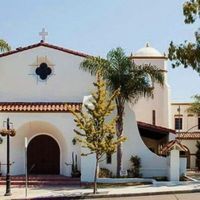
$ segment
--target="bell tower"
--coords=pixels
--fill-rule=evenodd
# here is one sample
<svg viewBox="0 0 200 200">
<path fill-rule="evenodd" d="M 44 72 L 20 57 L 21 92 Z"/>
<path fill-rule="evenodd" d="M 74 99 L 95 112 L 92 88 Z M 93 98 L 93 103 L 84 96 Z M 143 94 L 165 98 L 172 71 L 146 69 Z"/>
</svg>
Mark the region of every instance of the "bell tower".
<svg viewBox="0 0 200 200">
<path fill-rule="evenodd" d="M 140 49 L 134 54 L 130 57 L 135 63 L 137 65 L 150 64 L 156 66 L 164 75 L 164 84 L 165 85 L 161 86 L 155 82 L 153 94 L 153 98 L 140 98 L 138 102 L 133 106 L 134 111 L 136 115 L 136 120 L 159 126 L 168 127 L 170 127 L 170 118 L 169 120 L 170 112 L 170 91 L 167 78 L 167 58 L 163 53 L 162 55 L 159 51 L 152 47 L 147 43 L 146 46 Z"/>
</svg>

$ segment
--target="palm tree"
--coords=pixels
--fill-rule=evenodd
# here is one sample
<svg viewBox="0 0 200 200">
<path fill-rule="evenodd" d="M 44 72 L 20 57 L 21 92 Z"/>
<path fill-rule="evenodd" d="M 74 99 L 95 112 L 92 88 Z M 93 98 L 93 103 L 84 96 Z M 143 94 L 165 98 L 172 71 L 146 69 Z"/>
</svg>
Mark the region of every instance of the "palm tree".
<svg viewBox="0 0 200 200">
<path fill-rule="evenodd" d="M 9 45 L 5 40 L 1 39 L 0 40 L 0 52 L 3 52 L 10 51 L 10 49 L 11 49 Z"/>
<path fill-rule="evenodd" d="M 81 63 L 81 69 L 89 72 L 94 75 L 100 70 L 102 74 L 103 78 L 104 78 L 111 93 L 115 91 L 116 89 L 120 89 L 120 95 L 115 98 L 116 105 L 118 118 L 116 123 L 117 135 L 120 138 L 123 134 L 123 119 L 124 115 L 125 103 L 128 102 L 136 103 L 139 98 L 143 96 L 151 97 L 153 94 L 153 83 L 156 82 L 163 85 L 164 79 L 163 73 L 155 66 L 150 65 L 136 65 L 130 58 L 126 56 L 122 48 L 117 48 L 112 50 L 107 54 L 107 58 L 105 59 L 98 57 L 89 57 Z M 120 143 L 117 149 L 117 176 L 120 176 L 122 157 L 122 148 Z"/>
</svg>

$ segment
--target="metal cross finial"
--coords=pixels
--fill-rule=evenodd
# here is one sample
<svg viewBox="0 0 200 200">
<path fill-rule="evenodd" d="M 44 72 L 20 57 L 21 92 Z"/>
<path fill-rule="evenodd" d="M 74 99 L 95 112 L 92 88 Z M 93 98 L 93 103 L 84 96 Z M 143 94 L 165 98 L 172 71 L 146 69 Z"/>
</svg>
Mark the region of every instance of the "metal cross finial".
<svg viewBox="0 0 200 200">
<path fill-rule="evenodd" d="M 43 27 L 41 32 L 39 32 L 39 34 L 42 38 L 42 41 L 45 42 L 45 38 L 48 34 L 49 33 L 45 31 L 45 27 L 44 29 Z"/>
<path fill-rule="evenodd" d="M 150 45 L 148 41 L 146 44 L 146 47 L 150 47 Z"/>
</svg>

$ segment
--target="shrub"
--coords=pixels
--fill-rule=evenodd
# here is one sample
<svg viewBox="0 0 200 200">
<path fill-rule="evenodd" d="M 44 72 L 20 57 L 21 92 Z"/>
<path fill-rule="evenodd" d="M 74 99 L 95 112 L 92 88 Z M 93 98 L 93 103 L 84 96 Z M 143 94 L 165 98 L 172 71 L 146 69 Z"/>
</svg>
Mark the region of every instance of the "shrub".
<svg viewBox="0 0 200 200">
<path fill-rule="evenodd" d="M 105 168 L 100 168 L 99 173 L 99 178 L 108 178 L 112 177 L 112 173 L 109 169 Z"/>
<path fill-rule="evenodd" d="M 128 177 L 132 177 L 137 178 L 142 176 L 142 174 L 140 174 L 141 162 L 141 161 L 140 157 L 136 156 L 131 156 L 130 160 L 132 164 L 132 168 L 126 171 L 128 171 Z"/>
</svg>

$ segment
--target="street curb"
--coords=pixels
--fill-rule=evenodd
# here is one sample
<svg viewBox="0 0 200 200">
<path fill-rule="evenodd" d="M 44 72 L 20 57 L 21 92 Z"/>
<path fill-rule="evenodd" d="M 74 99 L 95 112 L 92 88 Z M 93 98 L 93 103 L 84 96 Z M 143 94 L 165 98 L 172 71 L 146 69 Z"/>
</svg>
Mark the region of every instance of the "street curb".
<svg viewBox="0 0 200 200">
<path fill-rule="evenodd" d="M 109 198 L 126 197 L 131 197 L 143 196 L 158 195 L 173 194 L 177 194 L 192 193 L 196 193 L 200 192 L 200 189 L 191 189 L 191 190 L 167 191 L 153 192 L 135 193 L 117 194 L 97 194 L 95 195 L 91 193 L 87 193 L 80 195 L 72 195 L 74 194 L 63 196 L 53 196 L 41 197 L 25 198 L 21 198 L 11 199 L 14 200 L 37 200 L 54 199 L 58 200 L 73 199 L 88 199 L 105 198 Z M 102 193 L 104 193 L 103 191 Z"/>
</svg>

